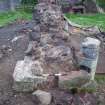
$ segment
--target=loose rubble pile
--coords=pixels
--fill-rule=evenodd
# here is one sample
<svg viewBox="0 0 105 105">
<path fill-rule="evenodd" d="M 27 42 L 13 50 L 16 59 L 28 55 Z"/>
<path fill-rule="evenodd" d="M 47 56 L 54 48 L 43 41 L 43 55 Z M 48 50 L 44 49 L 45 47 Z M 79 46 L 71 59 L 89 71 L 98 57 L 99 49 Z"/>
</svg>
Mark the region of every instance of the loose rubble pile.
<svg viewBox="0 0 105 105">
<path fill-rule="evenodd" d="M 6 56 L 7 56 L 12 52 L 12 48 L 10 46 L 2 45 L 0 49 L 0 59 L 1 59 Z"/>
<path fill-rule="evenodd" d="M 16 66 L 15 71 L 13 76 L 15 81 L 14 85 L 14 89 L 18 91 L 31 91 L 38 87 L 37 86 L 37 85 L 42 83 L 48 79 L 43 75 L 46 74 L 52 74 L 50 73 L 56 74 L 63 71 L 69 72 L 74 68 L 73 66 L 71 49 L 70 40 L 70 35 L 64 30 L 65 26 L 65 22 L 63 20 L 61 9 L 60 7 L 54 4 L 40 3 L 35 7 L 34 19 L 37 23 L 37 24 L 32 30 L 30 33 L 30 42 L 28 47 L 26 51 L 25 50 L 26 56 L 23 61 L 18 61 Z"/>
<path fill-rule="evenodd" d="M 69 86 L 73 83 L 76 83 L 76 86 L 81 87 L 81 85 L 86 86 L 84 85 L 90 81 L 90 76 L 88 71 L 82 70 L 85 68 L 81 68 L 80 73 L 76 78 L 72 80 L 72 83 L 71 83 L 69 75 L 71 71 L 75 69 L 74 64 L 74 55 L 72 49 L 70 38 L 70 34 L 65 29 L 66 24 L 62 16 L 61 8 L 57 5 L 53 4 L 51 0 L 50 3 L 46 2 L 47 3 L 43 2 L 36 5 L 34 11 L 34 20 L 37 24 L 30 32 L 29 36 L 30 40 L 27 50 L 25 52 L 26 55 L 23 60 L 17 62 L 15 69 L 13 74 L 14 84 L 13 86 L 14 90 L 21 92 L 29 92 L 36 91 L 32 94 L 35 95 L 42 105 L 49 105 L 52 99 L 52 97 L 50 93 L 44 91 L 38 90 L 36 89 L 43 89 L 44 86 L 44 88 L 57 87 L 59 83 L 59 87 L 69 89 L 67 88 L 72 86 Z M 85 50 L 83 49 L 85 55 L 85 59 L 83 59 L 84 64 L 85 63 L 89 60 L 87 56 L 89 56 L 90 58 L 90 51 L 88 55 L 87 52 L 89 48 L 91 44 L 92 48 L 95 46 L 96 47 L 95 52 L 99 47 L 99 43 L 97 46 L 96 43 L 91 42 L 94 41 L 92 40 L 96 41 L 95 39 L 91 39 L 92 41 L 88 41 L 89 37 L 84 41 L 85 45 L 86 43 Z M 64 76 L 60 78 L 58 83 L 58 76 L 60 76 L 64 74 L 62 72 L 66 73 L 66 79 Z M 95 57 L 92 61 L 92 64 L 94 60 L 95 62 L 95 68 L 96 66 L 97 60 Z M 92 50 L 91 54 L 93 54 L 92 57 L 94 54 Z M 96 58 L 98 55 L 98 50 L 97 53 Z M 90 62 L 88 62 L 89 64 L 89 68 L 90 66 Z M 55 77 L 55 78 L 52 77 L 56 76 Z"/>
</svg>

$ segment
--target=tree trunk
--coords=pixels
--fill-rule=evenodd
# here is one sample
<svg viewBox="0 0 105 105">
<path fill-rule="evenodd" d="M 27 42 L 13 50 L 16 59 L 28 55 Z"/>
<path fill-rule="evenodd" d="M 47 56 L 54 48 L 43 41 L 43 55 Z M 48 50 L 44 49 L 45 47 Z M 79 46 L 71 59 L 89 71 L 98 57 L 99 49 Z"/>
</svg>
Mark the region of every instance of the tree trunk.
<svg viewBox="0 0 105 105">
<path fill-rule="evenodd" d="M 86 13 L 103 13 L 102 9 L 97 5 L 96 0 L 84 0 L 84 4 L 86 9 Z"/>
<path fill-rule="evenodd" d="M 10 7 L 11 11 L 15 11 L 15 7 L 14 0 L 10 0 Z"/>
</svg>

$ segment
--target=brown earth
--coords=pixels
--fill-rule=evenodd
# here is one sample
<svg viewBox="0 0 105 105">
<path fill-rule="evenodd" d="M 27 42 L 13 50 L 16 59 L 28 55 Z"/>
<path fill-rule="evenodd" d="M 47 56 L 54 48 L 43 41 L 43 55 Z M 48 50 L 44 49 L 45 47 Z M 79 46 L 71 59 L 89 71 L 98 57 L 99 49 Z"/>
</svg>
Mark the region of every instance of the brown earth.
<svg viewBox="0 0 105 105">
<path fill-rule="evenodd" d="M 24 52 L 26 49 L 28 45 L 29 41 L 28 33 L 27 29 L 31 29 L 35 24 L 32 22 L 26 22 L 22 24 L 16 24 L 16 23 L 11 25 L 5 26 L 7 27 L 0 28 L 0 47 L 1 49 L 3 45 L 9 46 L 10 47 L 8 48 L 13 50 L 10 52 L 6 51 L 9 49 L 6 50 L 4 55 L 0 59 L 0 105 L 38 105 L 36 100 L 33 98 L 32 97 L 31 93 L 16 93 L 12 88 L 13 80 L 12 76 L 16 62 L 19 60 L 22 60 L 24 57 Z M 52 103 L 52 105 L 69 105 L 69 103 L 67 103 L 69 100 L 71 96 L 71 94 L 62 90 L 58 90 L 57 89 L 53 90 L 50 90 L 50 91 L 56 99 L 54 99 L 58 102 Z M 77 37 L 73 36 L 71 37 L 73 41 L 72 42 L 76 47 L 80 47 L 76 45 L 79 45 L 81 39 L 78 35 Z M 104 68 L 105 58 L 104 60 L 105 56 L 105 55 L 101 56 L 99 62 L 98 69 L 100 69 L 100 70 Z M 88 94 L 88 96 L 87 100 L 90 100 L 91 103 L 87 105 L 96 105 L 95 98 L 96 97 L 91 94 Z M 23 37 L 12 43 L 11 41 L 15 36 L 19 36 L 17 35 L 23 35 Z M 74 41 L 75 39 L 76 41 L 76 42 Z M 101 64 L 102 63 L 104 64 Z M 90 97 L 92 98 L 89 98 Z"/>
</svg>

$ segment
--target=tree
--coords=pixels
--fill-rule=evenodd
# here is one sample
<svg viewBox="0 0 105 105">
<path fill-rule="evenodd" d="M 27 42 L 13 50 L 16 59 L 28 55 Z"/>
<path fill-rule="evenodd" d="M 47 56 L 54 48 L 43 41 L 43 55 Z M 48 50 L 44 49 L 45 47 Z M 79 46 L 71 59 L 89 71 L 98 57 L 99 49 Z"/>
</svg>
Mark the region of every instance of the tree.
<svg viewBox="0 0 105 105">
<path fill-rule="evenodd" d="M 15 7 L 14 0 L 9 0 L 10 6 L 10 8 L 13 12 L 15 9 Z"/>
<path fill-rule="evenodd" d="M 96 1 L 97 0 L 83 0 L 85 8 L 86 8 L 86 13 L 103 13 L 103 11 L 101 7 L 99 7 L 99 6 Z"/>
</svg>

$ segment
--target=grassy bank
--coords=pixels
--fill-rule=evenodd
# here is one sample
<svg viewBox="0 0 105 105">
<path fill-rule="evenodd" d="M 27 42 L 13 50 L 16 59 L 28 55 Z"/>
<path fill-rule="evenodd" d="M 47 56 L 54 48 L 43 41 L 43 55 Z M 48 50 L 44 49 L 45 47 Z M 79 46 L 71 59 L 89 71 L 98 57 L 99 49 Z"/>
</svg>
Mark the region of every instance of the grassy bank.
<svg viewBox="0 0 105 105">
<path fill-rule="evenodd" d="M 16 19 L 24 19 L 28 20 L 32 19 L 32 15 L 33 14 L 22 11 L 16 11 L 14 12 L 10 12 L 0 13 L 0 26 L 5 26 L 6 24 L 14 22 Z"/>
<path fill-rule="evenodd" d="M 101 29 L 105 30 L 105 14 L 95 14 L 87 15 L 89 14 L 84 15 L 78 14 L 66 14 L 67 17 L 72 21 L 78 24 L 85 26 L 92 26 L 96 25 L 100 27 Z M 4 26 L 9 23 L 13 22 L 17 19 L 24 19 L 28 20 L 32 19 L 32 13 L 23 11 L 16 11 L 14 12 L 10 12 L 0 13 L 0 26 Z"/>
<path fill-rule="evenodd" d="M 90 14 L 92 15 L 87 14 L 81 15 L 83 14 L 66 14 L 67 17 L 72 21 L 83 26 L 95 26 L 96 25 L 102 29 L 105 30 L 105 14 Z"/>
</svg>

